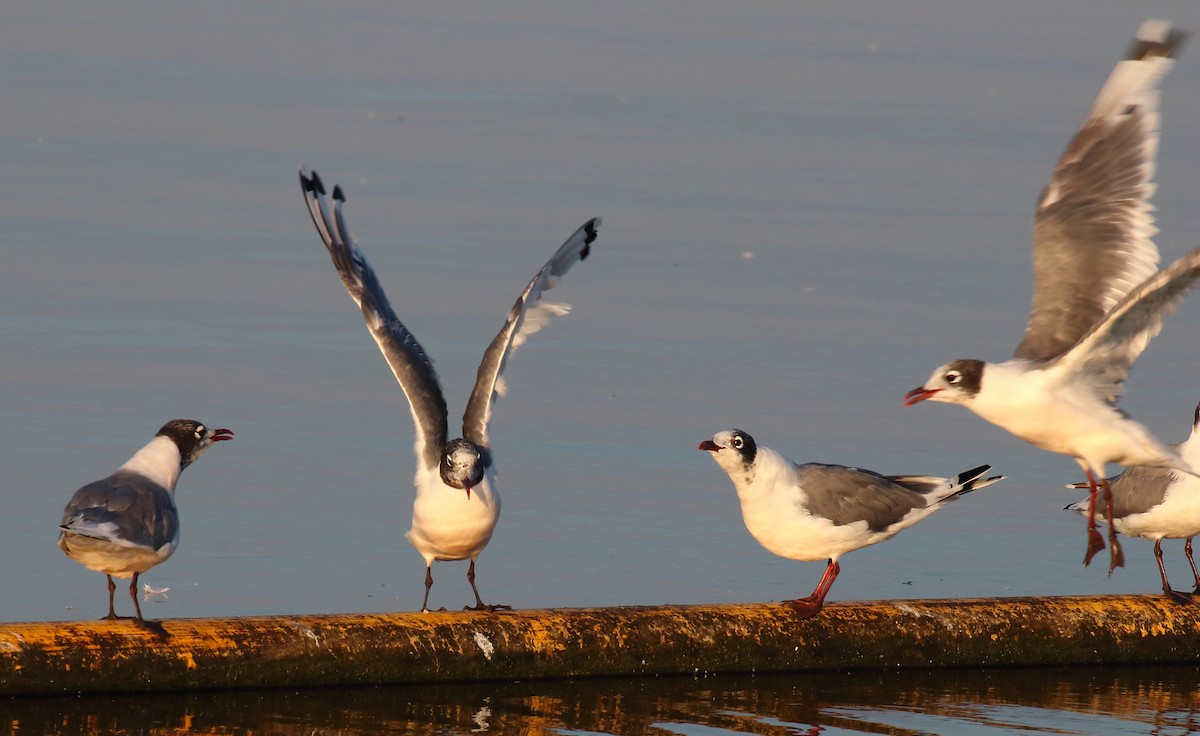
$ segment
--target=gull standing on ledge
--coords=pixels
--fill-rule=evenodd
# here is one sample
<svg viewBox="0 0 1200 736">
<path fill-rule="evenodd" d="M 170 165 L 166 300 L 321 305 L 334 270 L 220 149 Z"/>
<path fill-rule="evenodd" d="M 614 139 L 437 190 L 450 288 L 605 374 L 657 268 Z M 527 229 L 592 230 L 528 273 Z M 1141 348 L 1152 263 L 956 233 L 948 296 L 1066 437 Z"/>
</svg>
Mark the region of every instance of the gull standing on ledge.
<svg viewBox="0 0 1200 736">
<path fill-rule="evenodd" d="M 1195 580 L 1194 593 L 1200 594 L 1200 574 L 1193 558 L 1192 537 L 1200 533 L 1200 478 L 1194 475 L 1156 467 L 1132 466 L 1115 478 L 1108 480 L 1113 498 L 1111 515 L 1104 513 L 1102 518 L 1123 534 L 1154 540 L 1154 550 L 1164 593 L 1174 601 L 1190 603 L 1195 602 L 1190 595 L 1173 590 L 1169 584 L 1162 558 L 1161 542 L 1165 538 L 1187 538 L 1184 549 Z M 1193 422 L 1189 438 L 1181 444 L 1174 446 L 1181 457 L 1193 467 L 1200 467 L 1200 404 L 1193 413 Z M 1088 498 L 1065 508 L 1086 515 L 1089 507 Z M 1073 488 L 1089 488 L 1086 482 L 1069 485 Z"/>
<path fill-rule="evenodd" d="M 1001 480 L 1003 476 L 981 478 L 992 466 L 984 465 L 965 472 L 952 479 L 927 476 L 884 476 L 866 469 L 819 463 L 797 464 L 772 449 L 759 446 L 747 432 L 729 428 L 700 443 L 698 449 L 709 453 L 733 483 L 739 497 L 744 523 L 752 535 L 767 550 L 779 556 L 800 561 L 828 560 L 826 571 L 810 596 L 783 602 L 808 618 L 817 614 L 841 568 L 837 558 L 844 554 L 888 539 L 938 510 L 948 501 Z"/>
<path fill-rule="evenodd" d="M 342 210 L 345 198 L 339 186 L 333 189 L 334 209 L 328 209 L 324 187 L 317 173 L 300 169 L 300 180 L 310 214 L 347 291 L 360 307 L 370 331 L 409 401 L 416 431 L 416 489 L 411 530 L 405 535 L 426 562 L 425 593 L 421 611 L 428 611 L 432 562 L 470 559 L 467 577 L 475 596 L 475 610 L 508 610 L 509 606 L 483 604 L 475 583 L 475 561 L 490 540 L 500 514 L 501 500 L 496 484 L 489 427 L 495 399 L 505 391 L 501 374 L 510 355 L 554 315 L 567 314 L 569 305 L 541 301 L 543 291 L 552 287 L 577 262 L 587 257 L 602 220 L 591 219 L 571 235 L 529 282 L 509 312 L 505 323 L 484 354 L 463 419 L 463 437 L 448 441 L 448 408 L 432 362 L 414 336 L 397 318 L 373 270 L 350 233 Z"/>
<path fill-rule="evenodd" d="M 940 366 L 924 384 L 905 395 L 907 407 L 925 399 L 962 404 L 982 418 L 1043 449 L 1073 457 L 1085 473 L 1091 489 L 1085 566 L 1104 545 L 1094 520 L 1097 483 L 1104 487 L 1109 519 L 1113 501 L 1105 478 L 1107 462 L 1194 472 L 1182 458 L 1115 406 L 1125 379 L 1136 358 L 1200 277 L 1200 248 L 1158 272 L 1159 253 L 1151 237 L 1155 233 L 1150 198 L 1160 131 L 1159 86 L 1186 34 L 1171 30 L 1168 21 L 1145 21 L 1126 59 L 1118 63 L 1058 163 L 1038 202 L 1033 231 L 1034 293 L 1027 329 L 1012 358 L 1002 364 L 962 358 Z M 1110 525 L 1110 571 L 1123 564 L 1123 552 Z"/>
<path fill-rule="evenodd" d="M 177 548 L 180 536 L 179 517 L 173 494 L 182 471 L 201 456 L 213 443 L 233 439 L 234 433 L 224 428 L 211 430 L 195 420 L 175 419 L 163 425 L 154 438 L 111 475 L 82 487 L 73 496 L 63 511 L 58 545 L 67 556 L 93 570 L 107 575 L 109 603 L 107 620 L 119 619 L 114 610 L 115 577 L 132 579 L 129 589 L 135 608 L 136 625 L 161 631 L 161 626 L 152 626 L 143 619 L 137 595 L 138 575 L 169 559 Z"/>
</svg>

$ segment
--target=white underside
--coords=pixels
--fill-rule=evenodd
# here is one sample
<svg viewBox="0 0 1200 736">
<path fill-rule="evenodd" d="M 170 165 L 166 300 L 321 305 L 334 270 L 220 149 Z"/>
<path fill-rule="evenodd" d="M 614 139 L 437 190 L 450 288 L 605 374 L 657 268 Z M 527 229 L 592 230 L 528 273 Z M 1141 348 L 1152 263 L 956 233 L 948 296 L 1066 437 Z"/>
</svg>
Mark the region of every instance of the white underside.
<svg viewBox="0 0 1200 736">
<path fill-rule="evenodd" d="M 141 573 L 165 561 L 174 553 L 179 543 L 179 536 L 156 551 L 145 547 L 133 546 L 64 531 L 59 540 L 59 546 L 66 555 L 91 570 L 108 574 L 118 578 L 129 578 L 134 573 Z"/>
<path fill-rule="evenodd" d="M 755 464 L 756 475 L 752 483 L 746 484 L 734 466 L 730 475 L 738 494 L 744 522 L 751 535 L 767 550 L 779 556 L 800 561 L 836 560 L 845 553 L 887 540 L 935 511 L 938 505 L 912 511 L 904 519 L 885 530 L 872 531 L 865 520 L 838 526 L 828 519 L 813 515 L 802 506 L 806 498 L 803 489 L 797 485 L 794 466 L 791 461 L 769 448 L 759 447 Z M 713 458 L 724 467 L 725 456 L 722 451 Z"/>
<path fill-rule="evenodd" d="M 1095 472 L 1103 474 L 1106 464 L 1188 468 L 1177 455 L 1139 423 L 1122 415 L 1101 399 L 1077 376 L 1070 377 L 1077 383 L 1070 383 L 1060 371 L 1039 369 L 1028 370 L 1020 360 L 1001 364 L 989 364 L 985 370 L 983 388 L 966 406 L 982 418 L 1005 429 L 1020 438 L 1042 449 L 1076 458 Z"/>
<path fill-rule="evenodd" d="M 910 514 L 903 522 L 884 531 L 872 532 L 865 521 L 838 526 L 827 519 L 797 509 L 784 509 L 785 505 L 765 499 L 748 501 L 739 494 L 744 522 L 753 537 L 767 550 L 779 556 L 800 561 L 836 560 L 845 553 L 887 540 L 903 529 L 918 521 L 933 510 L 927 509 Z M 796 489 L 796 495 L 803 493 Z"/>
<path fill-rule="evenodd" d="M 1173 480 L 1160 504 L 1143 513 L 1133 514 L 1116 521 L 1115 528 L 1123 534 L 1155 540 L 1166 538 L 1185 538 L 1200 535 L 1200 478 L 1185 473 L 1171 472 Z M 1180 446 L 1180 454 L 1185 461 L 1194 466 L 1200 461 L 1200 435 L 1194 429 L 1187 442 Z"/>
<path fill-rule="evenodd" d="M 417 494 L 414 500 L 412 526 L 406 537 L 423 557 L 428 565 L 437 560 L 447 561 L 452 560 L 475 559 L 489 542 L 499 517 L 501 505 L 500 497 L 495 485 L 495 472 L 489 468 L 481 484 L 472 488 L 469 499 L 464 490 L 451 487 L 443 483 L 435 468 L 430 471 L 417 471 Z"/>
<path fill-rule="evenodd" d="M 1144 513 L 1130 515 L 1116 521 L 1115 528 L 1122 534 L 1154 540 L 1166 538 L 1185 538 L 1200 535 L 1200 479 L 1184 474 L 1175 474 L 1178 480 L 1168 490 L 1163 503 Z"/>
</svg>

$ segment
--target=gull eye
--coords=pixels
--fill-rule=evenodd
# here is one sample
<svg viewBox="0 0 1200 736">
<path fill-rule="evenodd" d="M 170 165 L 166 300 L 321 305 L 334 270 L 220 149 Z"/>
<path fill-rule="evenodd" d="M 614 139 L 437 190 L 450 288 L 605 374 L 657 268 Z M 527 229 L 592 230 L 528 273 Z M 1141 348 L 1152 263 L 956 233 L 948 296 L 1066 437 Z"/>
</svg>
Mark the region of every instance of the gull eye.
<svg viewBox="0 0 1200 736">
<path fill-rule="evenodd" d="M 207 432 L 206 427 L 205 429 L 204 425 L 199 425 L 196 429 L 194 435 L 197 440 L 199 440 L 203 438 Z"/>
<path fill-rule="evenodd" d="M 963 377 L 962 373 L 957 370 L 952 370 L 945 373 L 944 380 L 951 385 L 957 385 L 962 381 Z"/>
<path fill-rule="evenodd" d="M 738 435 L 734 435 L 730 440 L 730 444 L 733 448 L 738 450 L 742 449 L 744 445 L 744 441 L 742 437 Z"/>
</svg>

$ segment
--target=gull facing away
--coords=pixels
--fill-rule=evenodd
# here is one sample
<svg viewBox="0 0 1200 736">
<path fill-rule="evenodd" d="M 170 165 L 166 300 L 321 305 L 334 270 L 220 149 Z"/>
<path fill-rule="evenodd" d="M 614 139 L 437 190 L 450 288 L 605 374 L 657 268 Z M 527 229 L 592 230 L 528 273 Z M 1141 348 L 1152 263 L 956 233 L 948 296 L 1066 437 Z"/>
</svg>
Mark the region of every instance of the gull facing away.
<svg viewBox="0 0 1200 736">
<path fill-rule="evenodd" d="M 1031 314 L 1023 337 L 1012 358 L 1002 363 L 959 358 L 936 369 L 926 383 L 905 395 L 906 407 L 926 399 L 961 404 L 993 424 L 1042 449 L 1073 457 L 1083 470 L 1092 490 L 1085 566 L 1104 545 L 1094 519 L 1097 483 L 1104 487 L 1108 514 L 1112 515 L 1111 496 L 1105 478 L 1106 463 L 1156 467 L 1193 472 L 1190 466 L 1146 428 L 1115 407 L 1124 381 L 1139 354 L 1200 277 L 1200 248 L 1160 271 L 1150 197 L 1160 130 L 1159 87 L 1186 35 L 1172 29 L 1167 21 L 1144 22 L 1127 57 L 1116 65 L 1086 117 L 1058 161 L 1052 176 L 1041 195 L 1034 218 L 1032 255 L 1034 280 Z M 1110 571 L 1124 563 L 1114 529 L 1110 527 Z"/>
<path fill-rule="evenodd" d="M 810 596 L 783 602 L 807 618 L 816 615 L 840 570 L 839 557 L 848 552 L 884 541 L 942 508 L 945 502 L 999 481 L 1005 476 L 981 477 L 992 468 L 985 464 L 950 479 L 930 476 L 886 476 L 864 469 L 821 463 L 797 464 L 770 448 L 759 446 L 747 432 L 729 428 L 700 443 L 698 449 L 708 452 L 731 479 L 739 497 L 744 523 L 754 538 L 769 551 L 781 557 L 802 561 L 828 560 L 826 571 Z"/>
<path fill-rule="evenodd" d="M 1164 593 L 1174 601 L 1195 603 L 1190 595 L 1173 590 L 1169 585 L 1162 557 L 1161 541 L 1165 538 L 1187 538 L 1184 549 L 1195 580 L 1194 593 L 1200 594 L 1200 573 L 1193 558 L 1192 537 L 1200 533 L 1200 479 L 1194 475 L 1156 467 L 1132 466 L 1115 478 L 1108 480 L 1114 501 L 1111 513 L 1098 512 L 1102 519 L 1126 535 L 1154 540 L 1154 550 Z M 1194 409 L 1191 433 L 1185 442 L 1174 446 L 1181 457 L 1193 467 L 1200 467 L 1200 404 Z M 1065 508 L 1087 515 L 1088 511 L 1088 498 Z M 1073 488 L 1088 488 L 1087 482 L 1068 485 Z"/>
<path fill-rule="evenodd" d="M 432 562 L 470 559 L 467 577 L 475 596 L 474 610 L 497 610 L 511 607 L 483 604 L 475 583 L 475 561 L 492 536 L 501 508 L 489 429 L 494 402 L 505 391 L 501 374 L 508 359 L 529 335 L 539 330 L 554 315 L 567 314 L 569 305 L 542 301 L 542 292 L 555 286 L 562 275 L 588 255 L 602 220 L 594 218 L 576 230 L 527 284 L 508 313 L 506 321 L 485 352 L 463 418 L 463 437 L 448 441 L 448 409 L 432 361 L 413 335 L 397 318 L 373 270 L 348 229 L 343 212 L 344 196 L 339 186 L 333 189 L 334 208 L 329 208 L 320 176 L 301 169 L 300 180 L 310 214 L 348 293 L 360 306 L 368 327 L 407 398 L 416 429 L 415 451 L 417 460 L 412 525 L 406 537 L 426 561 L 425 593 L 421 611 L 428 611 Z"/>
<path fill-rule="evenodd" d="M 203 423 L 186 419 L 175 419 L 164 424 L 153 439 L 108 477 L 88 484 L 77 490 L 63 511 L 58 545 L 67 556 L 92 570 L 105 573 L 107 577 L 109 604 L 107 620 L 118 620 L 114 608 L 115 578 L 132 578 L 129 590 L 136 612 L 134 620 L 138 626 L 162 630 L 144 621 L 137 596 L 139 574 L 165 561 L 176 551 L 180 536 L 180 522 L 173 494 L 182 470 L 197 460 L 214 442 L 233 440 L 234 432 L 223 428 L 209 430 Z"/>
</svg>

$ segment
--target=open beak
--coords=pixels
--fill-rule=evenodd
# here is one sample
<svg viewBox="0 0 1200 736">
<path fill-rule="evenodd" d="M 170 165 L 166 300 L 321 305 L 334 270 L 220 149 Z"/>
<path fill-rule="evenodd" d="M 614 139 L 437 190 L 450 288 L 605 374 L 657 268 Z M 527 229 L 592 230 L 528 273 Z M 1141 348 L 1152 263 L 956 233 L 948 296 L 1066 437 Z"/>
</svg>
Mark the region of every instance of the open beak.
<svg viewBox="0 0 1200 736">
<path fill-rule="evenodd" d="M 698 449 L 703 451 L 716 452 L 725 449 L 711 440 L 705 440 L 699 444 Z"/>
<path fill-rule="evenodd" d="M 214 430 L 213 429 L 208 438 L 213 442 L 233 440 L 234 438 L 234 433 L 230 430 L 226 428 L 219 428 Z"/>
<path fill-rule="evenodd" d="M 942 389 L 927 389 L 923 385 L 905 394 L 905 400 L 904 404 L 906 407 L 911 406 L 921 401 L 930 398 Z"/>
</svg>

